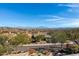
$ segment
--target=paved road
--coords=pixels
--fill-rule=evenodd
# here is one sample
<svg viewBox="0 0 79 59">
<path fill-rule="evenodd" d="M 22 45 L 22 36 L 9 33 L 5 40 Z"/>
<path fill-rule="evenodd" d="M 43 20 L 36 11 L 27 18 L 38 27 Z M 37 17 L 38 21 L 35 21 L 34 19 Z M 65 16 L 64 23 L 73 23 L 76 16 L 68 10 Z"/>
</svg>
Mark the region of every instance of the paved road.
<svg viewBox="0 0 79 59">
<path fill-rule="evenodd" d="M 47 49 L 52 48 L 61 48 L 61 44 L 55 44 L 51 43 L 48 43 L 44 44 L 29 44 L 17 46 L 14 50 L 18 50 L 25 51 L 30 48 L 47 48 L 45 49 L 49 48 Z M 64 47 L 66 46 L 64 45 L 63 45 Z"/>
<path fill-rule="evenodd" d="M 79 56 L 79 53 L 77 54 L 65 55 L 66 56 Z"/>
</svg>

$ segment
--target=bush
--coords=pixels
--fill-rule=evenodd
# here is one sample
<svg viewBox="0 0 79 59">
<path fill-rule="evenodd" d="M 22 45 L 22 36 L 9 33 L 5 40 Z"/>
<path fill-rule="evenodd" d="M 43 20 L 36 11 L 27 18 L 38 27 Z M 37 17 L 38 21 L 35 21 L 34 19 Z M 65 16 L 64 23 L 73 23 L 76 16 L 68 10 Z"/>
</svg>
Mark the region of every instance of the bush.
<svg viewBox="0 0 79 59">
<path fill-rule="evenodd" d="M 0 46 L 0 55 L 2 55 L 7 52 L 7 51 L 6 47 L 2 46 L 1 44 Z"/>
<path fill-rule="evenodd" d="M 10 40 L 9 41 L 11 45 L 16 45 L 23 44 L 27 44 L 31 42 L 29 36 L 24 34 L 16 34 L 18 35 L 14 37 Z"/>
<path fill-rule="evenodd" d="M 13 50 L 11 46 L 7 45 L 9 46 L 6 46 L 0 45 L 0 55 L 6 54 L 10 54 Z"/>
<path fill-rule="evenodd" d="M 8 39 L 8 37 L 1 35 L 0 36 L 0 43 L 1 45 L 5 45 L 5 44 Z"/>
<path fill-rule="evenodd" d="M 79 51 L 79 45 L 76 45 L 72 47 L 72 50 L 75 52 L 73 53 L 78 53 Z"/>
</svg>

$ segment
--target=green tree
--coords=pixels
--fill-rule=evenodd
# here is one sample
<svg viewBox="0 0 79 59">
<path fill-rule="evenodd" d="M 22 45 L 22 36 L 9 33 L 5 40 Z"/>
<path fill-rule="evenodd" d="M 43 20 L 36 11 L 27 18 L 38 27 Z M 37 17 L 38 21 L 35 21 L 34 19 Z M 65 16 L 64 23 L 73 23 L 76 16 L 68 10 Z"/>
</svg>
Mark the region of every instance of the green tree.
<svg viewBox="0 0 79 59">
<path fill-rule="evenodd" d="M 19 33 L 21 34 L 17 34 L 17 36 L 13 37 L 10 41 L 11 44 L 13 45 L 26 44 L 30 43 L 31 42 L 29 36 L 25 34 Z"/>
<path fill-rule="evenodd" d="M 58 32 L 54 32 L 52 35 L 52 40 L 54 43 L 59 42 L 63 43 L 66 42 L 67 37 L 65 32 L 57 31 Z"/>
<path fill-rule="evenodd" d="M 36 35 L 36 39 L 39 43 L 39 41 L 44 41 L 45 40 L 45 36 L 43 35 L 38 35 L 37 37 Z"/>
<path fill-rule="evenodd" d="M 7 52 L 6 46 L 5 48 L 3 45 L 0 45 L 0 55 L 2 55 Z"/>
<path fill-rule="evenodd" d="M 5 45 L 6 43 L 7 40 L 8 42 L 8 37 L 6 36 L 0 35 L 0 43 L 1 45 Z"/>
</svg>

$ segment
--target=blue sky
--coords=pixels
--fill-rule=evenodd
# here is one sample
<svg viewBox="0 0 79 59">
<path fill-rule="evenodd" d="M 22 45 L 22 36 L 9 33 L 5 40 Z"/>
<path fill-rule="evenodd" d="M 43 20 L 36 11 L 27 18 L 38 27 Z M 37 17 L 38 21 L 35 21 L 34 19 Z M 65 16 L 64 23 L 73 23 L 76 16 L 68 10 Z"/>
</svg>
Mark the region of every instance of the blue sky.
<svg viewBox="0 0 79 59">
<path fill-rule="evenodd" d="M 62 3 L 51 3 L 47 4 L 43 3 L 34 3 L 36 4 L 32 3 L 24 3 L 26 4 L 22 3 L 24 4 L 20 3 L 18 5 L 18 3 L 16 4 L 12 3 L 14 4 L 10 4 L 6 3 L 8 4 L 1 3 L 0 6 L 0 26 L 3 26 L 16 27 L 20 26 L 25 27 L 41 27 L 39 26 L 53 28 L 68 27 L 79 27 L 79 4 L 65 3 L 66 4 Z"/>
</svg>

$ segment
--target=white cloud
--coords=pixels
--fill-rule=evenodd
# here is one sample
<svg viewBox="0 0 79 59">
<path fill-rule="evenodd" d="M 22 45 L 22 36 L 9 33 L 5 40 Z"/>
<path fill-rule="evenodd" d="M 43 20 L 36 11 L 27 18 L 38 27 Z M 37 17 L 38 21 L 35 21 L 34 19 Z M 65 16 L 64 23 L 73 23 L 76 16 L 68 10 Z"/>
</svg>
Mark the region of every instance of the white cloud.
<svg viewBox="0 0 79 59">
<path fill-rule="evenodd" d="M 45 19 L 45 21 L 50 22 L 60 21 L 64 19 L 63 17 L 56 16 L 52 16 L 52 18 L 50 19 Z"/>
<path fill-rule="evenodd" d="M 61 17 L 54 15 L 37 15 L 40 17 L 48 17 L 57 18 L 61 18 Z"/>
<path fill-rule="evenodd" d="M 45 21 L 53 22 L 54 21 L 60 21 L 60 19 L 45 19 Z"/>
<path fill-rule="evenodd" d="M 70 3 L 66 4 L 60 4 L 57 6 L 61 6 L 72 7 L 70 8 L 77 7 L 75 8 L 79 7 L 79 3 Z"/>
<path fill-rule="evenodd" d="M 72 19 L 70 20 L 69 20 L 60 24 L 60 26 L 69 27 L 79 27 L 79 19 Z"/>
<path fill-rule="evenodd" d="M 52 22 L 54 25 L 56 24 L 56 27 L 79 27 L 79 18 L 75 18 L 73 19 L 73 18 L 64 18 L 64 17 L 55 16 L 55 18 L 52 18 L 52 19 L 45 19 L 45 21 L 47 21 L 47 22 Z M 58 19 L 57 17 L 59 17 Z M 56 19 L 55 19 L 56 18 Z M 58 25 L 57 25 L 58 24 Z"/>
<path fill-rule="evenodd" d="M 47 23 L 52 23 L 52 27 L 54 24 L 56 27 L 79 27 L 79 17 L 77 17 L 79 13 L 79 4 L 75 4 L 73 3 L 73 4 L 59 4 L 59 6 L 66 6 L 66 7 L 69 7 L 68 10 L 66 12 L 64 12 L 64 14 L 63 13 L 60 13 L 61 14 L 61 16 L 56 16 L 56 15 L 44 15 L 44 17 L 49 17 L 46 19 L 43 20 L 46 21 Z M 68 16 L 64 16 L 65 14 L 68 15 Z M 70 16 L 69 18 L 68 16 Z M 63 17 L 60 17 L 63 16 Z M 77 15 L 75 16 L 75 15 Z M 43 16 L 43 15 L 42 15 Z M 73 15 L 74 15 L 74 16 Z M 71 18 L 70 17 L 71 17 Z M 77 17 L 77 18 L 76 18 Z"/>
<path fill-rule="evenodd" d="M 67 9 L 67 13 L 79 14 L 79 3 L 68 3 L 66 4 L 59 4 L 58 6 L 70 7 Z"/>
<path fill-rule="evenodd" d="M 79 4 L 71 3 L 73 4 L 68 4 L 65 6 L 75 8 L 79 8 Z"/>
<path fill-rule="evenodd" d="M 79 14 L 79 8 L 76 8 L 72 7 L 74 8 L 69 8 L 67 11 L 71 13 Z"/>
</svg>

